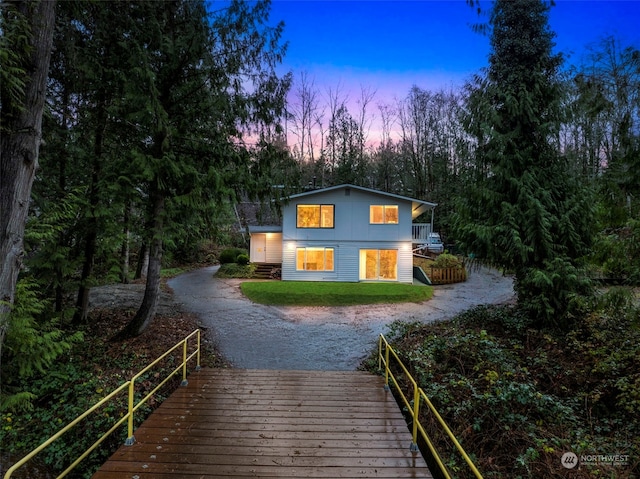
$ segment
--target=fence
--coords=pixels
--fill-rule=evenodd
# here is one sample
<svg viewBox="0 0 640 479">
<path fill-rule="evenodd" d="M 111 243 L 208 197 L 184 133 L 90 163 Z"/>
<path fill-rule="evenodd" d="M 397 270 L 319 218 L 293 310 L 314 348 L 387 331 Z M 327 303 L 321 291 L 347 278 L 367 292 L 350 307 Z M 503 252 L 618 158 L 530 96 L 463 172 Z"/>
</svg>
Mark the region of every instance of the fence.
<svg viewBox="0 0 640 479">
<path fill-rule="evenodd" d="M 431 281 L 434 285 L 463 282 L 467 280 L 467 273 L 465 267 L 451 268 L 444 268 L 428 267 L 426 273 Z"/>
</svg>

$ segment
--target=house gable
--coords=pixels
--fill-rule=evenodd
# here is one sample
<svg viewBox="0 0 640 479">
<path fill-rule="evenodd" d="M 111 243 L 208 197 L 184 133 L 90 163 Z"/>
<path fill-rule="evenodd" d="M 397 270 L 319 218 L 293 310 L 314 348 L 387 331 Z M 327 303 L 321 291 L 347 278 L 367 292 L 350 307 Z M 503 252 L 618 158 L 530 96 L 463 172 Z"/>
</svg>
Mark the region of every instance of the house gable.
<svg viewBox="0 0 640 479">
<path fill-rule="evenodd" d="M 343 190 L 347 196 L 353 191 L 364 193 L 383 198 L 387 198 L 387 201 L 398 201 L 409 202 L 411 205 L 411 218 L 415 219 L 422 214 L 429 210 L 433 210 L 438 204 L 426 201 L 376 190 L 359 186 L 348 184 L 344 184 L 316 190 L 312 190 L 294 195 L 290 196 L 288 200 L 296 201 L 300 198 L 308 197 L 312 197 L 316 195 L 322 195 L 336 191 Z"/>
<path fill-rule="evenodd" d="M 283 238 L 291 240 L 300 240 L 312 242 L 324 242 L 329 241 L 362 243 L 376 240 L 381 241 L 411 241 L 411 228 L 413 205 L 410 199 L 394 195 L 380 194 L 374 191 L 346 185 L 292 196 L 289 203 L 283 210 Z M 310 206 L 313 205 L 324 205 L 333 207 L 333 227 L 327 228 L 300 228 L 297 221 L 298 206 Z M 370 220 L 371 205 L 382 206 L 396 206 L 398 211 L 398 222 L 394 224 L 372 224 Z"/>
</svg>

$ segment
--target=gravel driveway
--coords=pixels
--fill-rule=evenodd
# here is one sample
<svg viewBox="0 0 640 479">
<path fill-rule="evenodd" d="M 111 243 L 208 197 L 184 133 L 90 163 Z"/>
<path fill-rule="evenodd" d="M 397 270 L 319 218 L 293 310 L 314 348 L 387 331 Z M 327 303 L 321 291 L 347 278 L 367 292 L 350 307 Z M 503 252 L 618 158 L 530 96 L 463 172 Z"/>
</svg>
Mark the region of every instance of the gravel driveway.
<svg viewBox="0 0 640 479">
<path fill-rule="evenodd" d="M 435 287 L 433 299 L 423 303 L 413 303 L 340 307 L 278 307 L 255 304 L 246 299 L 240 292 L 240 284 L 243 280 L 214 278 L 215 266 L 193 271 L 169 280 L 168 284 L 173 289 L 175 301 L 187 311 L 197 314 L 201 320 L 201 326 L 209 331 L 219 350 L 235 367 L 267 369 L 332 370 L 354 370 L 375 348 L 379 334 L 387 332 L 387 325 L 395 320 L 428 322 L 445 319 L 476 305 L 507 302 L 513 299 L 513 281 L 493 270 L 483 268 L 470 272 L 468 282 Z"/>
</svg>

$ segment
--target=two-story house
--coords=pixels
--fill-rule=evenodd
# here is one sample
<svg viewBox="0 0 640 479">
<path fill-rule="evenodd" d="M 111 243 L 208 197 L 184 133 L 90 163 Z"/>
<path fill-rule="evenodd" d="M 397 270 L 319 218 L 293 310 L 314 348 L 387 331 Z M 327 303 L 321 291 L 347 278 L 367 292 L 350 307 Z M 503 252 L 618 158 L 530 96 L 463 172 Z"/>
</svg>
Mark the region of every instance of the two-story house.
<svg viewBox="0 0 640 479">
<path fill-rule="evenodd" d="M 250 260 L 255 263 L 281 264 L 281 280 L 354 282 L 363 281 L 389 281 L 407 283 L 413 282 L 413 249 L 416 244 L 424 243 L 432 229 L 434 203 L 346 184 L 292 195 L 283 210 L 282 226 L 250 227 Z M 414 224 L 412 220 L 430 210 L 432 223 Z"/>
</svg>

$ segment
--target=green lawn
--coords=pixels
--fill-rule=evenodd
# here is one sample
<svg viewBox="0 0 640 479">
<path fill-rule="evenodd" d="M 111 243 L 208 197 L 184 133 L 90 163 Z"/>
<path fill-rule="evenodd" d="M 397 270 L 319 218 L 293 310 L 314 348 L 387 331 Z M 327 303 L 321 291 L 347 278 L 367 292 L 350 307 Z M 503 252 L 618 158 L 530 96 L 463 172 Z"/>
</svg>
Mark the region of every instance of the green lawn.
<svg viewBox="0 0 640 479">
<path fill-rule="evenodd" d="M 266 281 L 254 282 L 248 281 L 241 284 L 242 293 L 256 303 L 271 305 L 315 306 L 344 306 L 368 304 L 414 302 L 422 302 L 431 298 L 433 291 L 432 287 L 392 283 L 365 283 Z"/>
</svg>

